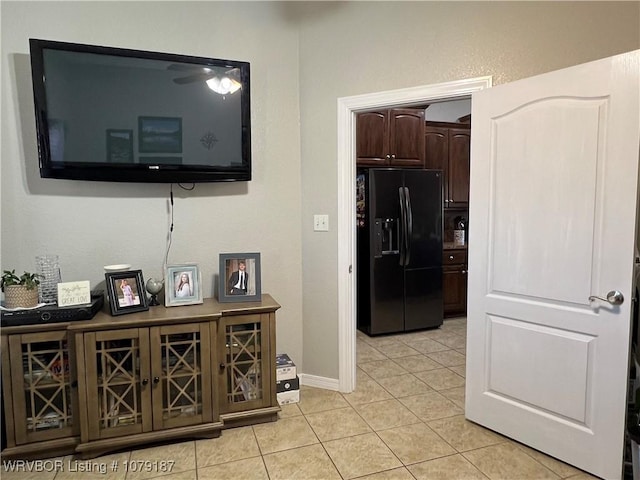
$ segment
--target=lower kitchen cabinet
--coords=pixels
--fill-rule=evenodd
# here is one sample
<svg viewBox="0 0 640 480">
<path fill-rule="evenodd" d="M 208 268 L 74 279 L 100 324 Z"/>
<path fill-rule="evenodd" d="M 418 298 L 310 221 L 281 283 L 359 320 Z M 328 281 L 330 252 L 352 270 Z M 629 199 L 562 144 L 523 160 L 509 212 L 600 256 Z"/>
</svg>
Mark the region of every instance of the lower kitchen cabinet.
<svg viewBox="0 0 640 480">
<path fill-rule="evenodd" d="M 48 325 L 9 327 L 2 330 L 2 378 L 6 420 L 7 444 L 2 456 L 29 457 L 44 457 L 56 454 L 75 453 L 87 458 L 138 445 L 184 438 L 215 438 L 227 427 L 276 420 L 279 409 L 275 388 L 275 311 L 280 307 L 268 294 L 259 302 L 220 304 L 213 299 L 205 299 L 204 304 L 170 308 L 153 307 L 148 311 L 113 317 L 100 311 L 92 320 Z"/>
<path fill-rule="evenodd" d="M 445 317 L 461 316 L 466 315 L 467 305 L 467 249 L 448 249 L 443 251 L 443 304 Z"/>
</svg>

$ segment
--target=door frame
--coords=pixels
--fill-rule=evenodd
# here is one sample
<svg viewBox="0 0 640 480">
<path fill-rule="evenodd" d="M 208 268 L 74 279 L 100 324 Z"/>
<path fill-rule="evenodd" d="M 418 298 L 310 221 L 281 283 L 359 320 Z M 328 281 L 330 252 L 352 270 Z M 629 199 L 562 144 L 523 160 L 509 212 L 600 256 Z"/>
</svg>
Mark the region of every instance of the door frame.
<svg viewBox="0 0 640 480">
<path fill-rule="evenodd" d="M 408 106 L 437 101 L 457 100 L 470 97 L 472 93 L 492 86 L 492 76 L 485 76 L 442 83 L 340 98 L 337 103 L 338 193 L 338 219 L 337 223 L 338 257 L 337 273 L 338 299 L 338 388 L 340 392 L 349 393 L 355 389 L 356 371 L 356 245 L 355 241 L 356 209 L 355 177 L 356 179 L 355 150 L 356 140 L 355 117 L 356 112 L 383 107 Z"/>
</svg>

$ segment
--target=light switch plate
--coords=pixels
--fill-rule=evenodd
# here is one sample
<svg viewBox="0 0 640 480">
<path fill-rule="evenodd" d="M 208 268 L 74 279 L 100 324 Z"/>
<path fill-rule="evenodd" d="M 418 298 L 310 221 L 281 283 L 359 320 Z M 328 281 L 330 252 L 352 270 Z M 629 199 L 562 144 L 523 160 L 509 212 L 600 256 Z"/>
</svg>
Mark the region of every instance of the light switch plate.
<svg viewBox="0 0 640 480">
<path fill-rule="evenodd" d="M 322 215 L 314 215 L 314 231 L 328 231 L 329 229 L 329 217 L 330 216 L 321 214 Z"/>
</svg>

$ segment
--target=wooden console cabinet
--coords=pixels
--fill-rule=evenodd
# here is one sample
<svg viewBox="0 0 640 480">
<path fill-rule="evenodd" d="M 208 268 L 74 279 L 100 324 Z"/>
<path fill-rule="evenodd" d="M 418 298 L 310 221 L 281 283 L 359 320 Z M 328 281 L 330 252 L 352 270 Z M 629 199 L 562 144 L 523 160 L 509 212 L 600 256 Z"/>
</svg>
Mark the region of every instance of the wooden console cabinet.
<svg viewBox="0 0 640 480">
<path fill-rule="evenodd" d="M 86 458 L 137 445 L 180 438 L 206 438 L 219 436 L 221 430 L 227 427 L 276 420 L 279 409 L 275 388 L 275 311 L 280 307 L 268 294 L 261 302 L 219 303 L 213 299 L 205 299 L 204 304 L 179 307 L 152 307 L 149 311 L 114 317 L 102 311 L 89 321 L 3 328 L 1 333 L 3 394 L 6 419 L 7 447 L 2 453 L 7 456 L 42 457 L 54 454 L 77 453 Z"/>
</svg>

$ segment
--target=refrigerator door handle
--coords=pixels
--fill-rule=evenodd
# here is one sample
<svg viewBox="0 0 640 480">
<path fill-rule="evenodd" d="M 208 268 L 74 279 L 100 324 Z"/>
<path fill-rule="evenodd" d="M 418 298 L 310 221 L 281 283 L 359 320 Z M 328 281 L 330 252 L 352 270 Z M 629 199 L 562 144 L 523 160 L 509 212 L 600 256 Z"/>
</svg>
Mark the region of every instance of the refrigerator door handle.
<svg viewBox="0 0 640 480">
<path fill-rule="evenodd" d="M 378 258 L 382 257 L 382 239 L 383 235 L 382 230 L 382 223 L 381 219 L 376 218 L 374 222 L 373 231 L 374 235 L 373 244 L 373 257 Z"/>
<path fill-rule="evenodd" d="M 406 209 L 405 194 L 404 187 L 399 187 L 398 190 L 399 195 L 400 215 L 400 231 L 399 246 L 400 250 L 399 263 L 400 267 L 405 265 L 406 245 L 406 232 L 407 220 Z"/>
<path fill-rule="evenodd" d="M 405 201 L 406 205 L 405 207 L 407 219 L 406 240 L 405 266 L 409 265 L 411 258 L 411 243 L 413 227 L 413 220 L 411 204 L 409 188 L 404 186 L 405 192 Z"/>
</svg>

